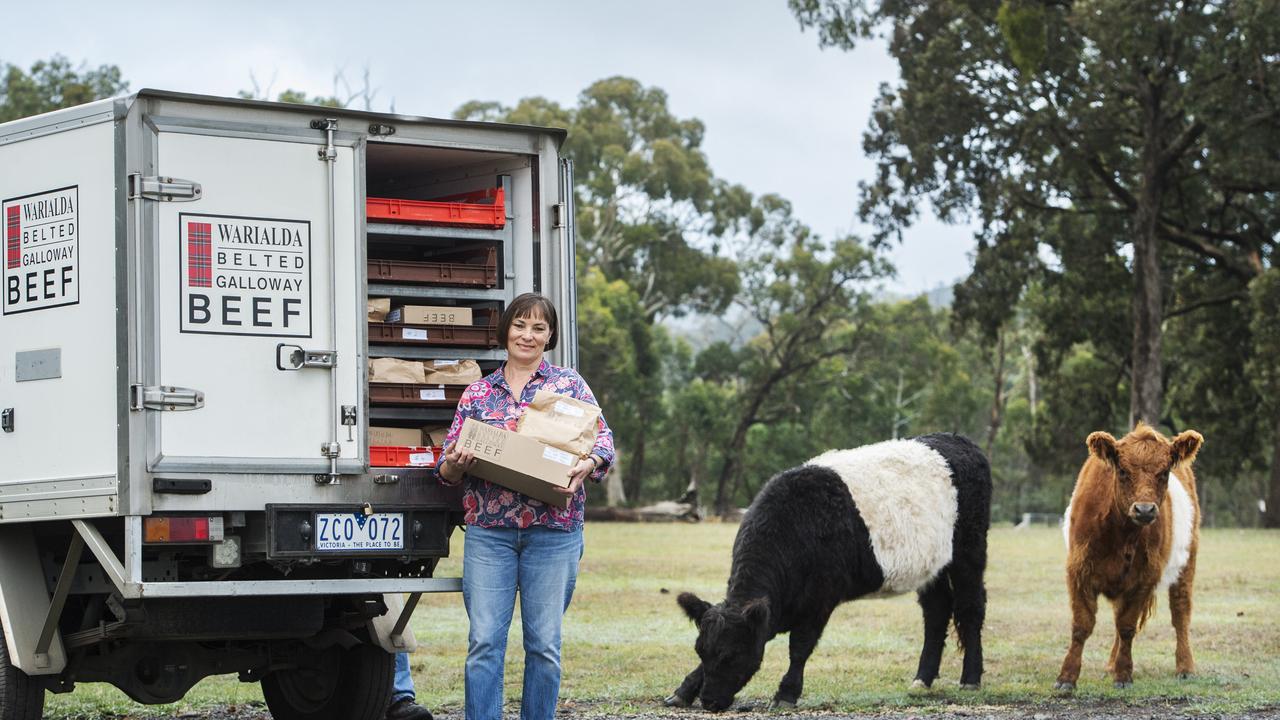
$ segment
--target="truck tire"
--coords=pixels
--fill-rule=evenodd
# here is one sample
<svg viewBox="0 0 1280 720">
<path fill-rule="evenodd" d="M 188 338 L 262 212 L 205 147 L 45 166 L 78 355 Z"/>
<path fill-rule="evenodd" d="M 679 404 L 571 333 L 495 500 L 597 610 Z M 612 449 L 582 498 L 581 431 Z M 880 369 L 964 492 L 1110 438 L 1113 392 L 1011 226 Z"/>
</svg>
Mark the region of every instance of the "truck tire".
<svg viewBox="0 0 1280 720">
<path fill-rule="evenodd" d="M 266 704 L 275 720 L 382 720 L 390 703 L 395 670 L 395 656 L 373 645 L 362 644 L 347 650 L 333 648 L 323 654 L 315 668 L 276 671 L 263 677 L 261 685 Z"/>
<path fill-rule="evenodd" d="M 45 697 L 45 689 L 42 684 L 32 678 L 11 663 L 6 638 L 0 627 L 0 720 L 38 720 L 42 717 Z"/>
</svg>

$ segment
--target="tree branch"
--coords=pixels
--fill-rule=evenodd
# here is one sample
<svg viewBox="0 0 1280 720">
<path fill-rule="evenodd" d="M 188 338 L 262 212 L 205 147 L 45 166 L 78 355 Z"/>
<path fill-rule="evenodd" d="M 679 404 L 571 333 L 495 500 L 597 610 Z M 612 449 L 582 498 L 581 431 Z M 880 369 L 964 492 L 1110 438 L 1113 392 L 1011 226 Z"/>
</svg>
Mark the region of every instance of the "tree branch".
<svg viewBox="0 0 1280 720">
<path fill-rule="evenodd" d="M 1187 314 L 1202 308 L 1230 302 L 1248 300 L 1250 296 L 1244 292 L 1234 292 L 1221 296 L 1204 299 L 1190 303 L 1169 311 L 1164 314 L 1164 319 L 1167 320 L 1182 315 Z"/>
<path fill-rule="evenodd" d="M 1158 172 L 1163 174 L 1192 146 L 1196 143 L 1207 128 L 1206 124 L 1202 121 L 1197 120 L 1183 130 L 1170 146 L 1163 151 L 1157 161 Z"/>
<path fill-rule="evenodd" d="M 1217 261 L 1219 265 L 1232 274 L 1244 280 L 1250 280 L 1258 274 L 1261 270 L 1241 263 L 1228 255 L 1219 248 L 1205 241 L 1196 235 L 1166 221 L 1162 219 L 1158 224 L 1158 231 L 1161 236 L 1173 243 L 1191 251 Z"/>
</svg>

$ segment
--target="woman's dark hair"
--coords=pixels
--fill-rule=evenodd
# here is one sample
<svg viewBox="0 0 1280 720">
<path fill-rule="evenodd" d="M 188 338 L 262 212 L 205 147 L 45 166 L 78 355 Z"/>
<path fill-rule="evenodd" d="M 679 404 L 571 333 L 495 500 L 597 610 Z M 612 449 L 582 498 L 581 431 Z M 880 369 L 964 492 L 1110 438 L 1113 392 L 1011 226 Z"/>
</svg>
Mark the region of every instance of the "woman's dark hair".
<svg viewBox="0 0 1280 720">
<path fill-rule="evenodd" d="M 531 292 L 522 294 L 513 300 L 507 307 L 500 318 L 498 326 L 498 338 L 500 346 L 505 349 L 508 345 L 508 335 L 510 327 L 515 319 L 541 315 L 548 325 L 550 330 L 550 336 L 544 350 L 553 350 L 557 346 L 558 338 L 558 321 L 556 309 L 549 299 L 538 293 Z"/>
</svg>

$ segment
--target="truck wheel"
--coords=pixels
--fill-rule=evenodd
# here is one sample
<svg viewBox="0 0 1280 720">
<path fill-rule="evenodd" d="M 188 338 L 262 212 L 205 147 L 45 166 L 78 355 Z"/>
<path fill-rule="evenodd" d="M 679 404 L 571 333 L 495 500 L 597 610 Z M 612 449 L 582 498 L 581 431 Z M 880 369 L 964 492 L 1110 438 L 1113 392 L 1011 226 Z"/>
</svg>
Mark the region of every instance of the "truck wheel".
<svg viewBox="0 0 1280 720">
<path fill-rule="evenodd" d="M 263 677 L 261 685 L 267 706 L 275 720 L 379 720 L 384 717 L 391 698 L 395 667 L 395 656 L 374 645 L 361 644 L 348 650 L 333 648 L 323 653 L 314 667 L 275 671 Z"/>
<path fill-rule="evenodd" d="M 7 643 L 2 628 L 0 628 L 0 720 L 40 720 L 43 714 L 45 691 L 43 685 L 26 674 L 11 663 Z"/>
</svg>

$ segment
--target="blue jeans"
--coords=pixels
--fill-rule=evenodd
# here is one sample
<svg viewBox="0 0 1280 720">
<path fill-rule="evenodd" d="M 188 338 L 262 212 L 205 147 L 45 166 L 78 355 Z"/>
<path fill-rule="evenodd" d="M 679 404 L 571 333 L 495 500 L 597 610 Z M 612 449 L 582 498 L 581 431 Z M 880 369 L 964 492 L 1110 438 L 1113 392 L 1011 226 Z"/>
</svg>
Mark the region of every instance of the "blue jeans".
<svg viewBox="0 0 1280 720">
<path fill-rule="evenodd" d="M 395 672 L 391 702 L 393 704 L 405 699 L 416 700 L 414 685 L 410 670 L 409 653 L 396 653 L 395 666 Z"/>
<path fill-rule="evenodd" d="M 465 713 L 467 720 L 501 720 L 503 708 L 504 658 L 516 595 L 519 591 L 525 661 L 520 718 L 524 720 L 550 720 L 555 714 L 561 675 L 561 629 L 563 616 L 570 603 L 584 546 L 581 527 L 569 532 L 537 526 L 525 529 L 466 527 L 463 562 L 463 598 L 470 622 L 468 655 L 465 666 Z"/>
</svg>

